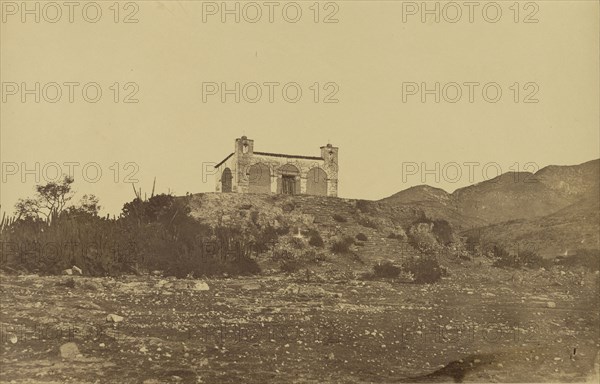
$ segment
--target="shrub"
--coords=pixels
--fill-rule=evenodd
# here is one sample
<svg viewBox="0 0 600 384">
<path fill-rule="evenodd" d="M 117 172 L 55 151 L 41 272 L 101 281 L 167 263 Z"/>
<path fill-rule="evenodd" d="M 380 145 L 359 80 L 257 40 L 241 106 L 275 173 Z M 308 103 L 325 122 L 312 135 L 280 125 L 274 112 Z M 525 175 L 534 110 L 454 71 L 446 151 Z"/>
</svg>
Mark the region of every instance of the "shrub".
<svg viewBox="0 0 600 384">
<path fill-rule="evenodd" d="M 337 254 L 342 254 L 349 253 L 350 249 L 350 246 L 354 244 L 354 239 L 351 237 L 345 237 L 344 239 L 338 240 L 333 243 L 331 247 L 331 251 Z"/>
<path fill-rule="evenodd" d="M 384 278 L 394 278 L 398 277 L 402 270 L 402 267 L 396 266 L 390 261 L 385 261 L 385 262 L 377 264 L 373 266 L 373 273 L 375 277 Z"/>
<path fill-rule="evenodd" d="M 367 213 L 372 213 L 374 210 L 370 202 L 366 200 L 357 200 L 356 203 L 356 207 L 360 212 Z"/>
<path fill-rule="evenodd" d="M 254 210 L 250 212 L 250 219 L 252 223 L 256 226 L 259 226 L 259 212 Z"/>
<path fill-rule="evenodd" d="M 417 226 L 420 224 L 425 224 L 430 226 L 430 231 L 438 243 L 443 245 L 447 245 L 452 242 L 454 237 L 452 228 L 450 224 L 445 220 L 441 219 L 430 219 L 426 217 L 422 217 L 414 222 L 412 226 Z"/>
<path fill-rule="evenodd" d="M 309 245 L 316 247 L 322 247 L 324 246 L 324 242 L 321 236 L 318 231 L 314 230 L 311 230 L 309 234 Z"/>
<path fill-rule="evenodd" d="M 293 248 L 298 249 L 303 249 L 305 245 L 304 241 L 300 238 L 296 237 L 292 237 L 290 240 L 290 243 Z"/>
<path fill-rule="evenodd" d="M 294 273 L 298 271 L 302 267 L 302 263 L 300 261 L 296 260 L 282 260 L 280 264 L 280 269 L 282 272 L 289 273 Z"/>
<path fill-rule="evenodd" d="M 426 283 L 428 284 L 436 282 L 440 280 L 442 276 L 442 269 L 436 259 L 432 257 L 414 257 L 407 260 L 402 268 L 407 272 L 410 272 L 414 277 L 414 282 L 420 284 Z"/>
<path fill-rule="evenodd" d="M 333 216 L 332 214 L 333 219 L 337 222 L 343 223 L 347 222 L 347 219 L 344 217 L 338 214 L 334 214 Z"/>
<path fill-rule="evenodd" d="M 368 239 L 368 237 L 363 233 L 359 233 L 355 236 L 357 240 L 362 241 L 367 241 Z"/>
<path fill-rule="evenodd" d="M 411 227 L 408 233 L 408 240 L 410 245 L 422 252 L 430 254 L 435 252 L 439 248 L 439 244 L 436 239 L 432 232 L 432 224 L 424 223 L 417 223 Z"/>
<path fill-rule="evenodd" d="M 287 202 L 289 203 L 285 203 L 282 207 L 282 210 L 287 213 L 292 212 L 295 208 L 295 204 L 290 202 Z"/>
<path fill-rule="evenodd" d="M 579 249 L 575 251 L 575 254 L 568 256 L 561 256 L 556 258 L 556 263 L 563 266 L 568 267 L 582 267 L 590 271 L 594 272 L 600 270 L 600 250 L 594 249 L 595 250 L 587 249 Z"/>
<path fill-rule="evenodd" d="M 547 260 L 542 257 L 533 250 L 522 250 L 518 252 L 512 253 L 509 252 L 503 248 L 498 246 L 494 246 L 493 251 L 493 256 L 495 259 L 494 266 L 501 267 L 517 268 L 528 267 L 532 268 L 539 267 L 550 267 L 552 263 L 551 260 Z"/>
<path fill-rule="evenodd" d="M 359 224 L 365 227 L 374 229 L 378 229 L 378 227 L 377 223 L 373 220 L 369 218 L 363 217 L 361 217 L 358 221 Z"/>
<path fill-rule="evenodd" d="M 296 254 L 285 249 L 279 249 L 274 252 L 273 256 L 273 260 L 279 262 L 279 267 L 282 272 L 289 273 L 293 273 L 298 271 L 304 264 L 304 260 Z"/>
</svg>

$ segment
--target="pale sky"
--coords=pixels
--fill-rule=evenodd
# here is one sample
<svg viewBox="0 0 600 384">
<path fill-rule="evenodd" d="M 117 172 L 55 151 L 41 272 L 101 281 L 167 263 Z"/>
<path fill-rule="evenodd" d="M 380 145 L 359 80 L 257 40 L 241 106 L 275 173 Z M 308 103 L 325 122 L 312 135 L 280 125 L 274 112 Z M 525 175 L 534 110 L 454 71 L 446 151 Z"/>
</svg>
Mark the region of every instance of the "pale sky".
<svg viewBox="0 0 600 384">
<path fill-rule="evenodd" d="M 276 2 L 273 24 L 268 21 L 268 9 L 262 5 L 262 19 L 249 23 L 256 11 L 240 1 L 240 24 L 230 14 L 222 24 L 220 9 L 211 8 L 199 1 L 131 2 L 135 7 L 120 1 L 119 23 L 115 23 L 114 1 L 98 1 L 103 14 L 95 24 L 84 20 L 81 7 L 75 8 L 71 24 L 65 7 L 56 24 L 45 20 L 57 17 L 54 9 L 40 8 L 40 24 L 29 14 L 23 24 L 20 3 L 3 1 L 0 33 L 2 100 L 0 107 L 2 176 L 0 210 L 12 213 L 17 198 L 33 195 L 37 162 L 41 184 L 45 182 L 44 169 L 52 179 L 55 167 L 45 164 L 58 163 L 66 173 L 69 162 L 79 163 L 74 172 L 77 199 L 87 192 L 97 194 L 105 213 L 118 213 L 124 203 L 135 197 L 125 177 L 133 170 L 143 192 L 149 193 L 155 176 L 158 192 L 193 193 L 214 191 L 214 176 L 203 182 L 203 163 L 217 163 L 233 150 L 234 138 L 245 135 L 254 140 L 257 151 L 319 156 L 319 147 L 330 142 L 339 148 L 339 196 L 350 198 L 379 199 L 423 182 L 421 163 L 433 171 L 439 162 L 439 182 L 429 173 L 424 182 L 449 191 L 483 180 L 482 170 L 485 164 L 498 164 L 502 171 L 532 171 L 550 164 L 574 165 L 600 157 L 599 116 L 599 10 L 597 1 L 536 1 L 519 9 L 518 24 L 512 1 L 499 1 L 502 14 L 496 24 L 483 19 L 482 6 L 475 9 L 470 24 L 467 7 L 456 24 L 443 19 L 456 17 L 453 9 L 444 9 L 439 21 L 420 22 L 420 13 L 401 1 L 357 1 L 319 2 L 319 23 L 315 23 L 314 1 L 296 1 L 303 13 L 297 23 L 287 22 L 281 13 L 286 2 Z M 238 104 L 230 94 L 222 104 L 219 91 L 203 100 L 203 83 L 225 83 L 231 89 L 236 84 L 258 83 L 263 93 L 259 102 L 251 103 L 256 87 L 249 86 Z M 412 82 L 432 89 L 440 82 L 440 103 L 430 94 L 423 104 L 419 91 L 404 98 Z M 96 82 L 103 91 L 98 103 L 85 102 L 81 91 L 84 84 Z M 296 104 L 283 99 L 281 88 L 288 83 L 297 83 L 303 94 Z M 491 82 L 490 99 L 498 86 L 503 92 L 498 102 L 484 101 L 481 88 Z M 137 84 L 136 103 L 122 103 L 133 87 L 122 89 L 129 82 Z M 336 83 L 338 104 L 322 102 L 335 87 L 326 83 Z M 40 82 L 39 104 L 33 94 L 23 93 L 22 82 L 31 90 Z M 268 101 L 268 82 L 277 82 L 273 104 Z M 458 83 L 463 94 L 455 104 L 446 100 L 454 98 L 456 87 L 447 83 Z M 76 82 L 73 104 L 68 100 L 68 82 Z M 471 104 L 466 83 L 478 82 Z M 470 180 L 466 163 L 476 162 L 474 180 Z M 56 97 L 54 81 L 64 94 L 55 104 L 48 101 Z M 113 83 L 120 83 L 119 102 L 114 101 Z M 137 23 L 123 23 L 123 18 L 133 12 Z M 295 16 L 296 5 L 286 8 L 289 21 Z M 446 164 L 459 163 L 463 174 L 456 178 L 455 168 Z M 314 103 L 314 82 L 319 84 L 318 103 Z M 97 166 L 103 171 L 97 182 L 92 182 Z M 488 176 L 495 177 L 498 166 L 488 167 Z M 522 102 L 533 92 L 537 103 Z M 338 23 L 322 22 L 331 13 Z M 88 20 L 94 17 L 95 8 L 87 9 Z M 523 23 L 527 15 L 538 23 Z M 494 17 L 494 9 L 488 9 L 487 19 Z M 87 182 L 81 170 L 87 164 Z M 515 82 L 520 90 L 515 103 Z M 140 169 L 124 167 L 131 162 Z M 94 98 L 94 87 L 87 95 Z"/>
</svg>

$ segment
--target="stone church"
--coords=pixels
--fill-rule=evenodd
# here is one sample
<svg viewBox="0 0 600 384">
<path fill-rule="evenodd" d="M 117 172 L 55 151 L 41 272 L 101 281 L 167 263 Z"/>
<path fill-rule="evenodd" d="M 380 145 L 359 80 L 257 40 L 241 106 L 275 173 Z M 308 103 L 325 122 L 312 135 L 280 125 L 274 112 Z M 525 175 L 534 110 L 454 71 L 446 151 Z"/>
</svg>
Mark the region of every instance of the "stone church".
<svg viewBox="0 0 600 384">
<path fill-rule="evenodd" d="M 234 151 L 216 165 L 216 192 L 254 193 L 301 194 L 329 196 L 337 196 L 338 184 L 338 149 L 330 144 L 320 147 L 321 156 L 307 156 L 260 152 L 254 150 L 254 141 L 244 136 L 236 139 Z"/>
</svg>

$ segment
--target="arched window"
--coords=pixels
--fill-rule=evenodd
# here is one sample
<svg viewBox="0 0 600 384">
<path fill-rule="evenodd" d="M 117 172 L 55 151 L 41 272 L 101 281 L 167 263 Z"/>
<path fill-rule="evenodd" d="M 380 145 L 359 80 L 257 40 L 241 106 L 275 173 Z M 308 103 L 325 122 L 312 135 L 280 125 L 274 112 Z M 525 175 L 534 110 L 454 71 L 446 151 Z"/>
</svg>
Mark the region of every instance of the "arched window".
<svg viewBox="0 0 600 384">
<path fill-rule="evenodd" d="M 229 168 L 225 168 L 222 174 L 221 181 L 222 186 L 221 191 L 224 192 L 232 192 L 232 180 L 233 178 L 231 170 Z"/>
<path fill-rule="evenodd" d="M 248 171 L 249 181 L 249 193 L 271 193 L 271 178 L 270 167 L 263 163 L 257 163 L 249 167 Z"/>
<path fill-rule="evenodd" d="M 310 195 L 314 195 L 327 196 L 327 173 L 322 169 L 318 167 L 314 167 L 307 172 L 307 176 L 306 193 Z"/>
</svg>

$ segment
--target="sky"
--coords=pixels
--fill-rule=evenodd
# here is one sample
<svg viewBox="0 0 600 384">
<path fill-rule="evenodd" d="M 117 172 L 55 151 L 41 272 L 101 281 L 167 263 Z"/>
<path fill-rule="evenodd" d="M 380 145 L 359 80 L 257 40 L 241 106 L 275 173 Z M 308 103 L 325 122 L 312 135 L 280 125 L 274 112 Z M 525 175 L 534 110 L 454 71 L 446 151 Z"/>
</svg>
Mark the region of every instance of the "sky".
<svg viewBox="0 0 600 384">
<path fill-rule="evenodd" d="M 131 182 L 149 196 L 156 177 L 156 191 L 181 195 L 215 190 L 211 167 L 233 151 L 234 139 L 243 135 L 253 139 L 257 151 L 319 156 L 319 147 L 328 143 L 339 147 L 339 197 L 381 199 L 414 185 L 427 184 L 450 191 L 511 171 L 534 171 L 549 165 L 574 165 L 600 157 L 599 114 L 599 10 L 597 1 L 537 1 L 516 3 L 512 1 L 477 2 L 472 10 L 462 2 L 428 1 L 424 11 L 421 1 L 319 1 L 273 2 L 272 9 L 263 2 L 220 2 L 182 1 L 120 1 L 77 2 L 75 8 L 48 6 L 48 2 L 28 2 L 29 12 L 20 3 L 0 1 L 0 80 L 3 86 L 0 107 L 0 156 L 2 164 L 0 211 L 12 214 L 17 199 L 34 195 L 34 186 L 55 180 L 59 173 L 73 173 L 76 200 L 90 192 L 99 197 L 103 214 L 118 214 L 124 203 L 134 198 Z"/>
</svg>

